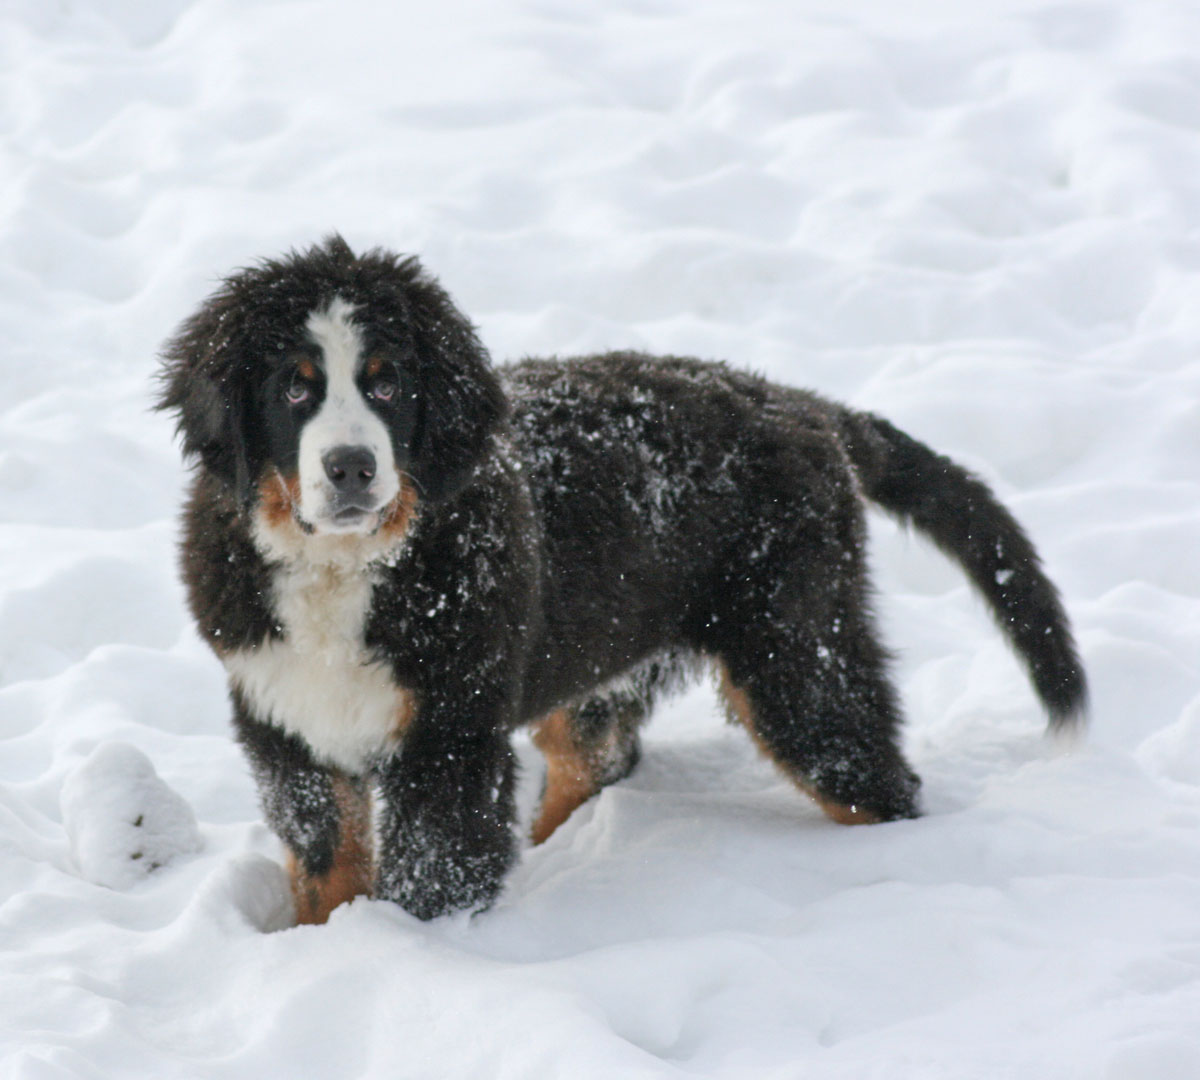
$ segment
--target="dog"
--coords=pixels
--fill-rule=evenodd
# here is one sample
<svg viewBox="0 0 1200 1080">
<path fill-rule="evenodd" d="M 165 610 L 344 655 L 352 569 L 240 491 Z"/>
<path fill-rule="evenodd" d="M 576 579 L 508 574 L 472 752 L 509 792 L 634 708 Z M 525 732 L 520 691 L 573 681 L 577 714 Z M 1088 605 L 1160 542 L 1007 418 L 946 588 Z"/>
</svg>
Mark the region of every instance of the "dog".
<svg viewBox="0 0 1200 1080">
<path fill-rule="evenodd" d="M 717 363 L 628 352 L 493 367 L 472 326 L 418 261 L 376 249 L 357 256 L 336 234 L 311 248 L 232 273 L 164 347 L 158 407 L 175 413 L 184 454 L 197 462 L 182 517 L 181 572 L 198 629 L 227 670 L 234 728 L 259 788 L 265 818 L 286 848 L 298 922 L 323 923 L 336 906 L 359 895 L 390 899 L 421 919 L 492 904 L 516 855 L 512 731 L 527 724 L 547 761 L 545 789 L 531 839 L 539 843 L 601 787 L 626 777 L 639 759 L 638 728 L 656 702 L 707 666 L 716 672 L 728 711 L 778 767 L 836 823 L 878 823 L 917 816 L 919 780 L 899 750 L 899 706 L 872 616 L 864 552 L 866 500 L 919 529 L 965 570 L 1024 664 L 1056 730 L 1085 716 L 1086 680 L 1060 599 L 1023 530 L 981 481 L 882 419 Z"/>
</svg>

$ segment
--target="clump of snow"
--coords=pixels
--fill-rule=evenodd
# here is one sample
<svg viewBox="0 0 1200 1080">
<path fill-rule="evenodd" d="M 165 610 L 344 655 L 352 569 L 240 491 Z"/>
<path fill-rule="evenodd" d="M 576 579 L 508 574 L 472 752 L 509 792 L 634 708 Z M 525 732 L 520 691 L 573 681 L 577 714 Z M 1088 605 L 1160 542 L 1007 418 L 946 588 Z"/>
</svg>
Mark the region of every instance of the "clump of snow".
<svg viewBox="0 0 1200 1080">
<path fill-rule="evenodd" d="M 287 874 L 278 862 L 257 854 L 243 854 L 217 867 L 212 877 L 200 888 L 194 905 L 220 924 L 227 926 L 238 921 L 257 932 L 269 933 L 295 926 L 295 907 Z"/>
<path fill-rule="evenodd" d="M 110 742 L 97 747 L 63 782 L 61 797 L 62 820 L 78 870 L 87 880 L 115 889 L 129 888 L 176 857 L 200 851 L 201 841 L 196 818 L 189 804 L 159 777 L 149 759 L 138 749 L 126 743 Z"/>
</svg>

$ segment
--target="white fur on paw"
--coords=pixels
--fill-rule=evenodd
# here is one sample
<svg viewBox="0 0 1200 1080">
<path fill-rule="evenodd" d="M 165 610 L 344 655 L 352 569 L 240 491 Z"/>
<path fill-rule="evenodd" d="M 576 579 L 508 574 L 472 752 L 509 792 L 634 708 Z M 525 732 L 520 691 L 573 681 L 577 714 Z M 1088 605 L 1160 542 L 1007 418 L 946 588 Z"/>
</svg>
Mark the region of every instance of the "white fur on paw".
<svg viewBox="0 0 1200 1080">
<path fill-rule="evenodd" d="M 102 744 L 65 779 L 60 798 L 62 817 L 76 864 L 85 879 L 115 889 L 128 888 L 176 856 L 198 851 L 201 843 L 195 816 L 189 805 L 159 777 L 149 759 L 133 746 L 121 742 Z"/>
</svg>

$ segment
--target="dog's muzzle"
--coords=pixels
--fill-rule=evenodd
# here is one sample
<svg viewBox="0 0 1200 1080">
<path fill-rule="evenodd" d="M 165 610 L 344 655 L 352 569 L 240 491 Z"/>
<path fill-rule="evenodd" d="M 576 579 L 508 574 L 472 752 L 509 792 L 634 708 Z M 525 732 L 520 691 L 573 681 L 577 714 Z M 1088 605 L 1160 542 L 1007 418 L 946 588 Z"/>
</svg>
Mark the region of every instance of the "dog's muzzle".
<svg viewBox="0 0 1200 1080">
<path fill-rule="evenodd" d="M 379 501 L 372 488 L 377 472 L 376 457 L 369 447 L 362 446 L 337 446 L 322 456 L 322 463 L 329 488 L 328 516 L 339 525 L 352 525 L 368 514 L 374 513 L 378 509 Z"/>
</svg>

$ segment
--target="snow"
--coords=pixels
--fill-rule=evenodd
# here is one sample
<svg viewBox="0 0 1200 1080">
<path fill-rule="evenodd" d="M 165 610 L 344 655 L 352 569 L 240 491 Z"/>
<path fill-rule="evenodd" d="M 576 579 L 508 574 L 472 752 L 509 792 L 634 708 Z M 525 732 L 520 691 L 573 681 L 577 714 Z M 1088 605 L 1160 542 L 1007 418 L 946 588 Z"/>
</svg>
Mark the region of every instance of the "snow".
<svg viewBox="0 0 1200 1080">
<path fill-rule="evenodd" d="M 116 889 L 129 887 L 178 856 L 195 853 L 201 846 L 197 823 L 190 805 L 158 777 L 150 760 L 132 745 L 115 741 L 101 743 L 63 782 L 61 794 L 61 820 L 80 874 L 87 880 Z"/>
<path fill-rule="evenodd" d="M 1200 1075 L 1200 194 L 1200 10 L 1189 0 L 900 0 L 526 0 L 446 0 L 438 5 L 207 0 L 92 5 L 14 0 L 0 14 L 0 840 L 0 1075 L 6 1077 L 731 1077 L 1182 1080 Z M 908 716 L 907 750 L 925 781 L 923 819 L 854 830 L 829 824 L 720 720 L 707 687 L 684 696 L 649 726 L 640 770 L 581 809 L 541 848 L 527 850 L 492 912 L 421 923 L 390 904 L 355 901 L 323 927 L 291 928 L 288 892 L 245 765 L 228 735 L 224 678 L 189 623 L 175 574 L 175 514 L 185 478 L 167 418 L 148 411 L 156 350 L 223 272 L 337 229 L 353 244 L 417 252 L 457 298 L 497 358 L 624 347 L 724 358 L 874 410 L 985 476 L 1036 539 L 1075 621 L 1094 689 L 1091 734 L 1073 749 L 1046 742 L 1033 695 L 982 608 L 952 566 L 880 518 L 872 523 L 878 606 Z M 522 740 L 524 820 L 538 795 L 537 751 Z"/>
</svg>

